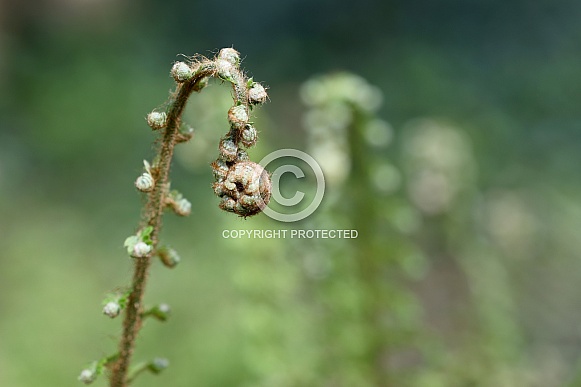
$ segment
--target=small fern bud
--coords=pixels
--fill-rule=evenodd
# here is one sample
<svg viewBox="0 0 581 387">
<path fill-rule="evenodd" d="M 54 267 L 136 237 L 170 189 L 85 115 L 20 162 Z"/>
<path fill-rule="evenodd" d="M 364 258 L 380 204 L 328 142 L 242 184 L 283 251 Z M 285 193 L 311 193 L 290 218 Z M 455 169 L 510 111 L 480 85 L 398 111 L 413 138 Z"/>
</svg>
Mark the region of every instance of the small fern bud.
<svg viewBox="0 0 581 387">
<path fill-rule="evenodd" d="M 260 84 L 255 82 L 253 82 L 248 92 L 249 102 L 251 104 L 255 105 L 264 103 L 268 99 L 268 95 L 265 88 Z"/>
<path fill-rule="evenodd" d="M 147 256 L 151 251 L 152 247 L 146 243 L 142 241 L 138 241 L 133 247 L 132 254 L 133 257 L 138 258 L 142 258 Z"/>
<path fill-rule="evenodd" d="M 236 201 L 230 197 L 226 196 L 222 196 L 221 200 L 218 207 L 225 211 L 230 212 L 235 212 L 236 206 Z"/>
<path fill-rule="evenodd" d="M 135 186 L 139 191 L 144 192 L 149 192 L 153 189 L 155 182 L 152 176 L 149 172 L 145 172 L 137 178 L 135 182 Z"/>
<path fill-rule="evenodd" d="M 194 74 L 194 70 L 185 62 L 176 62 L 172 67 L 171 74 L 175 81 L 179 83 L 184 82 L 192 78 Z"/>
<path fill-rule="evenodd" d="M 235 66 L 237 66 L 240 62 L 240 56 L 239 52 L 232 48 L 224 48 L 220 50 L 218 54 L 218 58 L 226 61 Z"/>
<path fill-rule="evenodd" d="M 165 369 L 169 367 L 169 360 L 164 358 L 155 358 L 148 366 L 148 368 L 151 372 L 155 374 L 159 374 L 161 372 Z"/>
<path fill-rule="evenodd" d="M 234 141 L 230 137 L 226 137 L 221 140 L 219 146 L 220 153 L 221 157 L 224 161 L 229 162 L 235 161 L 237 157 L 238 147 Z"/>
<path fill-rule="evenodd" d="M 176 144 L 180 143 L 184 143 L 190 140 L 193 136 L 193 130 L 190 132 L 181 132 L 176 135 L 176 140 L 175 138 Z"/>
<path fill-rule="evenodd" d="M 163 265 L 169 268 L 174 268 L 179 263 L 181 259 L 177 252 L 174 249 L 170 248 L 165 247 L 158 249 L 157 253 Z"/>
<path fill-rule="evenodd" d="M 167 315 L 168 314 L 171 312 L 171 309 L 169 305 L 165 303 L 161 303 L 163 304 L 158 305 L 158 310 L 163 313 Z"/>
<path fill-rule="evenodd" d="M 228 112 L 228 120 L 233 128 L 240 129 L 245 126 L 249 119 L 248 112 L 246 106 L 242 105 L 238 105 L 230 108 Z"/>
<path fill-rule="evenodd" d="M 182 216 L 186 216 L 190 215 L 191 211 L 191 202 L 184 198 L 182 198 L 176 202 L 176 205 L 174 206 L 174 210 L 176 214 Z"/>
<path fill-rule="evenodd" d="M 150 127 L 154 130 L 158 130 L 164 128 L 166 124 L 167 120 L 167 114 L 164 112 L 159 112 L 153 111 L 147 115 L 147 122 Z"/>
<path fill-rule="evenodd" d="M 172 208 L 175 213 L 180 216 L 188 216 L 191 212 L 191 203 L 185 198 L 183 196 L 180 192 L 173 190 L 175 191 L 171 191 L 165 200 L 166 205 Z"/>
<path fill-rule="evenodd" d="M 109 301 L 103 308 L 103 313 L 109 317 L 111 318 L 115 318 L 116 317 L 120 314 L 121 310 L 121 305 L 117 302 L 113 301 Z"/>
<path fill-rule="evenodd" d="M 134 258 L 141 258 L 147 256 L 151 252 L 152 246 L 151 234 L 153 231 L 153 226 L 149 226 L 142 229 L 135 235 L 130 236 L 125 239 L 124 243 L 124 247 L 126 247 L 129 255 Z"/>
<path fill-rule="evenodd" d="M 228 165 L 222 160 L 218 159 L 219 160 L 214 161 L 211 165 L 213 171 L 214 177 L 216 181 L 223 181 L 226 177 L 228 173 L 229 169 Z"/>
<path fill-rule="evenodd" d="M 244 129 L 241 133 L 240 138 L 240 140 L 244 146 L 249 147 L 251 147 L 255 145 L 257 141 L 258 137 L 257 135 L 257 131 L 255 127 L 249 124 L 247 124 Z"/>
<path fill-rule="evenodd" d="M 169 193 L 165 200 L 165 204 L 173 210 L 177 215 L 182 216 L 188 216 L 192 211 L 192 204 L 188 199 L 184 198 L 180 192 L 174 190 Z"/>
<path fill-rule="evenodd" d="M 108 295 L 102 304 L 104 305 L 102 310 L 103 314 L 107 315 L 108 317 L 113 318 L 117 317 L 124 308 L 126 307 L 129 294 L 130 293 L 126 291 L 124 292 L 120 291 L 116 292 Z"/>
<path fill-rule="evenodd" d="M 213 183 L 212 187 L 216 196 L 220 197 L 224 196 L 227 192 L 226 193 L 225 188 L 222 179 L 222 181 L 214 183 Z"/>
<path fill-rule="evenodd" d="M 171 307 L 167 304 L 163 303 L 150 309 L 150 310 L 145 313 L 147 316 L 151 316 L 155 318 L 160 321 L 165 321 L 169 318 L 171 311 Z"/>
<path fill-rule="evenodd" d="M 233 64 L 227 60 L 223 59 L 217 59 L 215 63 L 216 71 L 217 76 L 222 79 L 230 82 L 234 82 L 234 74 L 236 70 Z"/>
<path fill-rule="evenodd" d="M 79 381 L 87 385 L 92 383 L 96 380 L 97 376 L 97 372 L 93 369 L 85 369 L 83 370 L 82 370 L 78 378 Z"/>
</svg>

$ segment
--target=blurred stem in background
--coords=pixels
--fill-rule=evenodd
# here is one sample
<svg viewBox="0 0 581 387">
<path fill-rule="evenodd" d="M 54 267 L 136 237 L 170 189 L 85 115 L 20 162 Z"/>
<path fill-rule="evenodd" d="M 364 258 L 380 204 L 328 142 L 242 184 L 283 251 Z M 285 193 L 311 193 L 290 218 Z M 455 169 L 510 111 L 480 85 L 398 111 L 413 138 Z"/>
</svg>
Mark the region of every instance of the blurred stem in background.
<svg viewBox="0 0 581 387">
<path fill-rule="evenodd" d="M 320 163 L 327 179 L 328 204 L 313 221 L 323 221 L 327 226 L 344 227 L 355 230 L 358 234 L 346 251 L 328 256 L 334 267 L 320 284 L 321 299 L 327 317 L 322 329 L 330 327 L 325 346 L 332 349 L 331 356 L 323 356 L 329 363 L 326 367 L 328 382 L 346 386 L 401 386 L 407 378 L 406 374 L 420 364 L 420 355 L 414 347 L 414 334 L 418 325 L 416 304 L 404 279 L 406 275 L 402 270 L 404 251 L 412 249 L 401 232 L 389 222 L 394 202 L 407 206 L 392 195 L 400 185 L 400 173 L 387 159 L 387 149 L 392 137 L 391 126 L 375 116 L 383 98 L 378 89 L 356 75 L 344 72 L 310 79 L 302 88 L 303 99 L 311 109 L 305 117 L 310 150 Z M 325 293 L 337 291 L 341 287 L 352 287 L 354 299 L 351 304 L 334 295 L 330 297 Z"/>
<path fill-rule="evenodd" d="M 351 166 L 343 197 L 338 200 L 348 209 L 353 229 L 357 231 L 359 235 L 354 241 L 355 254 L 353 258 L 358 270 L 357 275 L 365 291 L 365 298 L 361 304 L 364 329 L 369 335 L 362 354 L 361 364 L 369 364 L 371 371 L 370 385 L 381 387 L 397 385 L 396 380 L 392 380 L 385 364 L 389 354 L 387 316 L 390 312 L 389 307 L 389 297 L 386 297 L 386 290 L 383 283 L 387 280 L 386 267 L 393 258 L 381 254 L 382 249 L 377 248 L 377 244 L 389 244 L 392 238 L 385 234 L 386 240 L 378 241 L 379 219 L 378 213 L 380 209 L 376 187 L 371 184 L 369 169 L 375 165 L 375 160 L 370 159 L 369 145 L 364 138 L 364 134 L 370 121 L 366 107 L 351 102 L 352 124 L 347 128 L 350 153 Z M 367 196 L 368 200 L 353 200 Z M 357 93 L 358 89 L 351 92 Z"/>
</svg>

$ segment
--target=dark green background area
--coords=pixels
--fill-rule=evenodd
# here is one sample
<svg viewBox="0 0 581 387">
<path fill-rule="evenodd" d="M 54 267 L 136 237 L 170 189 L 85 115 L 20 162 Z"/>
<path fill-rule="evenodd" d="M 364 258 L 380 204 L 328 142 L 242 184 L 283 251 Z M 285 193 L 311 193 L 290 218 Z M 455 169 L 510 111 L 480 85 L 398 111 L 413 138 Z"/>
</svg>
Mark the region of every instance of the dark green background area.
<svg viewBox="0 0 581 387">
<path fill-rule="evenodd" d="M 456 126 L 470 141 L 477 170 L 469 194 L 447 213 L 436 217 L 424 216 L 420 228 L 405 237 L 382 228 L 365 236 L 372 258 L 397 257 L 407 245 L 422 252 L 425 260 L 421 275 L 409 276 L 397 264 L 385 280 L 390 292 L 377 296 L 395 309 L 417 308 L 414 332 L 391 331 L 394 348 L 414 348 L 423 354 L 404 354 L 385 366 L 393 370 L 395 386 L 441 387 L 470 386 L 574 386 L 581 373 L 577 360 L 581 352 L 581 264 L 579 260 L 581 133 L 581 3 L 574 1 L 305 1 L 197 1 L 44 0 L 29 4 L 9 0 L 0 3 L 0 215 L 0 386 L 70 386 L 86 363 L 114 351 L 121 324 L 101 315 L 101 302 L 106 293 L 128 283 L 132 265 L 121 244 L 136 229 L 143 200 L 132 186 L 145 158 L 152 158 L 155 136 L 143 120 L 147 113 L 164 103 L 173 84 L 168 71 L 179 55 L 212 55 L 225 46 L 241 51 L 245 70 L 269 88 L 270 102 L 256 111 L 261 144 L 249 153 L 254 161 L 279 148 L 306 149 L 305 108 L 299 95 L 299 86 L 312 77 L 343 70 L 358 74 L 384 93 L 378 116 L 394 127 L 394 141 L 382 155 L 402 171 L 403 185 L 386 200 L 392 210 L 407 201 L 404 132 L 410 120 L 427 117 Z M 217 156 L 217 139 L 227 131 L 228 87 L 215 83 L 191 99 L 186 116 L 211 144 L 192 164 L 186 152 L 174 163 L 172 182 L 193 204 L 190 218 L 165 217 L 163 238 L 180 252 L 182 263 L 172 271 L 154 263 L 145 302 L 172 304 L 173 316 L 166 324 L 148 321 L 139 339 L 136 360 L 169 357 L 172 366 L 161 376 L 144 376 L 135 385 L 208 386 L 319 386 L 317 377 L 334 373 L 308 362 L 320 349 L 321 332 L 352 332 L 347 318 L 323 323 L 308 299 L 320 297 L 322 305 L 348 304 L 350 281 L 339 287 L 350 266 L 340 260 L 368 248 L 353 241 L 314 243 L 286 239 L 245 241 L 222 239 L 223 229 L 307 228 L 314 223 L 338 228 L 358 223 L 349 206 L 314 213 L 312 222 L 283 225 L 261 215 L 245 221 L 220 211 L 212 193 L 210 161 Z M 534 224 L 525 249 L 513 252 L 497 245 L 482 224 L 481 204 L 499 192 L 520 198 Z M 302 254 L 313 253 L 336 262 L 344 271 L 321 282 L 305 279 Z M 336 366 L 365 370 L 368 360 L 362 356 Z M 359 189 L 351 199 L 354 207 L 370 201 L 371 193 Z M 351 343 L 345 339 L 336 345 L 335 356 Z M 413 305 L 396 297 L 401 293 L 417 299 Z M 328 379 L 328 386 L 354 386 Z M 494 255 L 492 267 L 481 263 Z M 316 376 L 293 375 L 308 370 Z M 107 385 L 103 377 L 95 385 Z"/>
</svg>

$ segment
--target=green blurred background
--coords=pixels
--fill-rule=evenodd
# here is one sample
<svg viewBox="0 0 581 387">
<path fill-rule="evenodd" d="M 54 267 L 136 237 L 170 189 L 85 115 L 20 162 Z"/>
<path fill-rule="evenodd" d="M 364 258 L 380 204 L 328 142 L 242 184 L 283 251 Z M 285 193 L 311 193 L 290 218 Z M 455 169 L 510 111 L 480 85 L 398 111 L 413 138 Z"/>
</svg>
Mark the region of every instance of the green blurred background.
<svg viewBox="0 0 581 387">
<path fill-rule="evenodd" d="M 132 186 L 145 158 L 152 158 L 155 135 L 145 124 L 144 115 L 164 102 L 173 84 L 168 71 L 179 53 L 213 55 L 219 47 L 236 47 L 249 74 L 270 87 L 270 102 L 255 112 L 262 140 L 249 154 L 256 161 L 277 148 L 295 148 L 317 154 L 329 166 L 327 194 L 320 209 L 305 221 L 285 225 L 261 215 L 246 221 L 218 210 L 209 164 L 217 155 L 217 141 L 227 130 L 228 88 L 215 83 L 191 100 L 186 115 L 197 131 L 193 141 L 179 149 L 172 173 L 174 186 L 194 203 L 190 218 L 165 217 L 163 239 L 179 251 L 183 261 L 172 271 L 154 262 L 146 303 L 169 302 L 174 313 L 167 323 L 148 321 L 139 340 L 135 360 L 168 357 L 172 365 L 161 376 L 143 375 L 135 386 L 436 386 L 581 386 L 581 295 L 579 168 L 581 157 L 581 3 L 574 1 L 356 1 L 197 1 L 43 0 L 32 2 L 0 1 L 0 286 L 0 386 L 73 386 L 81 369 L 89 362 L 115 350 L 121 322 L 101 315 L 101 302 L 107 293 L 130 282 L 131 263 L 121 244 L 136 229 L 143 199 Z M 357 240 L 243 240 L 222 238 L 223 229 L 358 229 Z M 339 71 L 352 72 L 374 98 L 361 106 L 342 100 Z M 283 179 L 283 191 L 310 190 L 313 179 Z M 105 387 L 105 377 L 94 384 Z"/>
</svg>

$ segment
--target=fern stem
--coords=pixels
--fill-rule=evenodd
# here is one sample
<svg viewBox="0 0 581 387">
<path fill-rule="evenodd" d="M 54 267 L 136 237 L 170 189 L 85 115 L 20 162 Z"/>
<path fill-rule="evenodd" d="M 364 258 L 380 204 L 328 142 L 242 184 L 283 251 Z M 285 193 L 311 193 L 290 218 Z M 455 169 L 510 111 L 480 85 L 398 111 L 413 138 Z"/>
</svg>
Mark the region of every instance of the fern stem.
<svg viewBox="0 0 581 387">
<path fill-rule="evenodd" d="M 162 220 L 166 197 L 172 158 L 184 108 L 189 97 L 194 90 L 196 83 L 203 78 L 212 74 L 212 70 L 208 68 L 204 71 L 200 72 L 190 80 L 179 85 L 168 112 L 167 123 L 159 150 L 159 166 L 157 171 L 155 188 L 149 194 L 142 226 L 150 226 L 154 228 L 151 234 L 152 242 L 152 252 L 143 258 L 134 258 L 134 270 L 131 291 L 129 295 L 123 325 L 123 330 L 119 346 L 119 357 L 111 369 L 110 387 L 127 387 L 127 375 L 136 339 L 140 330 L 142 321 L 141 314 L 143 309 L 142 302 L 152 257 L 156 251 L 159 240 L 158 236 L 162 225 Z"/>
</svg>

